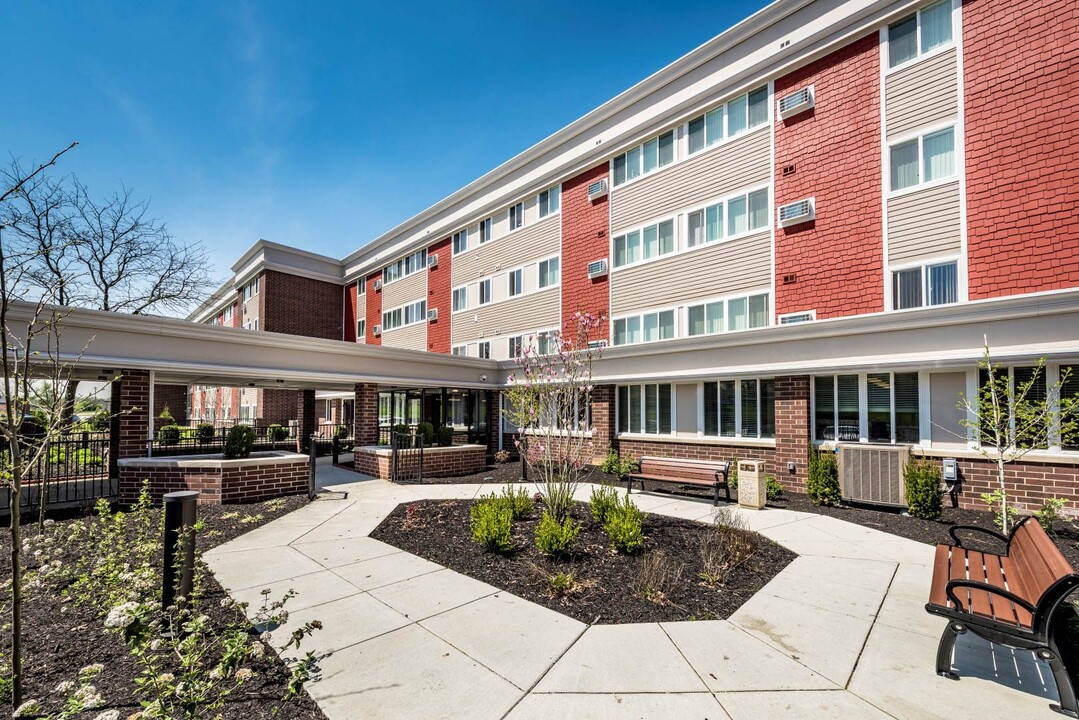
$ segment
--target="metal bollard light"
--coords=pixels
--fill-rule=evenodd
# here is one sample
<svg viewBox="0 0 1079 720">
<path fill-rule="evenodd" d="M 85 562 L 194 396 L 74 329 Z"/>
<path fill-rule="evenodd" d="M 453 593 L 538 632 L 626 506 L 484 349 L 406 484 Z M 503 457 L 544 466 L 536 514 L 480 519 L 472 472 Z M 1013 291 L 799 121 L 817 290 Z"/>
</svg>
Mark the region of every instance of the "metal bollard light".
<svg viewBox="0 0 1079 720">
<path fill-rule="evenodd" d="M 162 610 L 165 611 L 175 604 L 177 596 L 188 598 L 192 592 L 195 552 L 195 541 L 193 529 L 196 519 L 197 500 L 200 494 L 198 491 L 178 491 L 164 494 L 164 558 L 162 596 Z M 177 558 L 178 551 L 181 557 L 178 567 Z"/>
</svg>

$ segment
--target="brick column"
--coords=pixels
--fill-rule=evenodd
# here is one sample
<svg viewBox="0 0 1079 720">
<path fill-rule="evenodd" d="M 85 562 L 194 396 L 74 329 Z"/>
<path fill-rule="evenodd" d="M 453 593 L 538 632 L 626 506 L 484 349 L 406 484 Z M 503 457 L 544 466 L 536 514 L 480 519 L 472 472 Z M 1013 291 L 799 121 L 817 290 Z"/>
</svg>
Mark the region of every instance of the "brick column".
<svg viewBox="0 0 1079 720">
<path fill-rule="evenodd" d="M 126 458 L 145 457 L 147 453 L 148 428 L 150 416 L 150 372 L 143 370 L 122 370 L 119 378 L 113 381 L 112 386 L 110 434 L 110 477 L 121 478 L 117 461 Z M 140 479 L 135 477 L 118 480 L 120 498 L 122 502 L 133 502 L 138 496 Z"/>
<path fill-rule="evenodd" d="M 376 384 L 366 383 L 357 383 L 354 387 L 354 437 L 356 445 L 378 445 L 378 389 Z"/>
<path fill-rule="evenodd" d="M 810 378 L 806 376 L 775 377 L 775 418 L 776 428 L 775 475 L 788 489 L 798 492 L 805 492 L 810 441 Z M 789 462 L 795 463 L 795 472 L 791 473 L 787 468 Z"/>
<path fill-rule="evenodd" d="M 501 422 L 500 403 L 501 395 L 500 391 L 487 391 L 487 445 L 489 454 L 499 451 L 499 436 L 501 432 Z"/>
<path fill-rule="evenodd" d="M 305 389 L 296 393 L 297 399 L 297 452 L 304 452 L 308 450 L 311 435 L 316 431 L 316 412 L 315 389 Z"/>
<path fill-rule="evenodd" d="M 597 385 L 593 390 L 591 402 L 591 420 L 594 455 L 605 457 L 608 447 L 617 447 L 615 421 L 615 403 L 616 389 L 614 385 Z"/>
</svg>

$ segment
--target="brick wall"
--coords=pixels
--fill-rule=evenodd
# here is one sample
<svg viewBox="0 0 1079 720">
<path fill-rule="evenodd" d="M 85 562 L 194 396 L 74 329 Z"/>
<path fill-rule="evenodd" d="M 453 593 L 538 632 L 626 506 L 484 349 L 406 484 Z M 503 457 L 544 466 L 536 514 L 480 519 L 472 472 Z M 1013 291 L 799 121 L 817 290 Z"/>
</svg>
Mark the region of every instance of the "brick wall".
<svg viewBox="0 0 1079 720">
<path fill-rule="evenodd" d="M 475 446 L 461 446 L 449 448 L 425 448 L 423 458 L 423 477 L 446 477 L 476 473 L 487 467 L 487 448 L 481 445 Z M 391 475 L 392 454 L 388 449 L 378 451 L 358 449 L 354 453 L 354 467 L 357 472 L 387 480 Z"/>
<path fill-rule="evenodd" d="M 804 492 L 807 477 L 810 440 L 810 378 L 805 376 L 775 378 L 775 406 L 776 444 L 773 473 L 788 489 L 798 492 Z M 795 473 L 790 473 L 787 468 L 792 461 L 795 465 Z"/>
<path fill-rule="evenodd" d="M 308 465 L 304 458 L 295 462 L 252 465 L 218 468 L 201 467 L 191 468 L 154 465 L 125 465 L 120 468 L 119 483 L 121 502 L 130 503 L 135 501 L 145 481 L 149 481 L 149 491 L 154 501 L 159 501 L 165 493 L 183 490 L 200 491 L 199 504 L 214 505 L 226 503 L 248 503 L 288 495 L 302 494 L 308 492 Z"/>
<path fill-rule="evenodd" d="M 813 83 L 816 108 L 785 121 L 777 119 L 775 131 L 775 202 L 777 206 L 812 196 L 816 197 L 816 220 L 776 231 L 776 290 L 775 307 L 777 314 L 816 309 L 818 319 L 883 311 L 883 263 L 880 126 L 879 38 L 875 32 L 774 82 L 776 98 Z M 795 172 L 784 174 L 783 168 L 793 165 Z M 796 280 L 785 282 L 785 276 L 794 275 Z"/>
<path fill-rule="evenodd" d="M 451 238 L 446 238 L 428 248 L 428 258 L 433 254 L 438 254 L 438 266 L 428 271 L 427 286 L 428 290 L 427 305 L 428 310 L 438 309 L 439 319 L 427 324 L 427 351 L 449 354 L 451 350 L 450 329 L 452 304 L 451 291 L 451 273 L 452 253 Z"/>
<path fill-rule="evenodd" d="M 335 339 L 342 339 L 343 295 L 341 285 L 269 270 L 263 272 L 260 290 L 260 330 L 302 336 Z"/>
<path fill-rule="evenodd" d="M 356 337 L 358 311 L 357 307 L 358 289 L 358 284 L 353 284 L 345 288 L 344 307 L 344 316 L 343 339 L 348 342 L 356 342 Z"/>
<path fill-rule="evenodd" d="M 357 445 L 375 445 L 378 441 L 378 388 L 376 384 L 356 384 L 354 388 L 354 438 Z"/>
<path fill-rule="evenodd" d="M 699 443 L 658 440 L 654 441 L 633 439 L 623 439 L 618 442 L 619 453 L 622 458 L 637 461 L 642 455 L 682 459 L 717 461 L 751 460 L 765 460 L 767 473 L 775 474 L 774 461 L 775 451 L 771 448 L 762 448 L 731 445 L 724 445 L 720 443 Z"/>
<path fill-rule="evenodd" d="M 147 451 L 149 413 L 150 375 L 148 370 L 121 370 L 121 378 L 113 383 L 114 396 L 120 399 L 113 403 L 113 411 L 120 414 L 114 417 L 112 423 L 112 433 L 116 439 L 115 444 L 116 457 L 119 459 L 145 456 Z"/>
<path fill-rule="evenodd" d="M 299 390 L 259 389 L 258 408 L 259 417 L 267 424 L 272 423 L 286 425 L 297 418 L 297 405 Z"/>
<path fill-rule="evenodd" d="M 969 297 L 974 299 L 1079 286 L 1079 233 L 1074 216 L 1079 203 L 1079 117 L 1074 100 L 1079 94 L 1079 3 L 1056 0 L 969 0 L 963 3 L 963 43 L 965 130 L 966 137 Z"/>
<path fill-rule="evenodd" d="M 590 183 L 609 176 L 609 165 L 604 163 L 562 183 L 561 208 L 562 238 L 561 254 L 562 327 L 569 340 L 577 327 L 572 320 L 574 313 L 582 311 L 609 317 L 609 276 L 590 280 L 587 275 L 587 263 L 609 256 L 609 195 L 594 202 L 587 198 L 587 188 Z M 593 332 L 593 340 L 608 339 L 609 323 L 604 323 Z"/>
<path fill-rule="evenodd" d="M 377 272 L 367 277 L 366 302 L 366 343 L 374 345 L 381 345 L 381 338 L 374 335 L 374 327 L 382 323 L 382 295 L 381 290 L 375 291 L 375 281 L 381 278 L 381 273 Z"/>
<path fill-rule="evenodd" d="M 615 422 L 616 416 L 615 404 L 616 386 L 612 385 L 600 385 L 595 387 L 592 394 L 590 419 L 592 424 L 593 442 L 596 454 L 605 456 L 608 448 L 614 446 L 614 440 L 616 432 Z"/>
</svg>

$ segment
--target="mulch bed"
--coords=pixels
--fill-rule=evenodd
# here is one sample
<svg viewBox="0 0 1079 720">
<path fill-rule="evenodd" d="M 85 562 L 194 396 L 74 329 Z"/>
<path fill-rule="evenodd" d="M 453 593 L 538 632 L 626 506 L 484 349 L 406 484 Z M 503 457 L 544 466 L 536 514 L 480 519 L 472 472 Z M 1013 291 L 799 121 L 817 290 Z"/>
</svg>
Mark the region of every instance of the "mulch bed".
<svg viewBox="0 0 1079 720">
<path fill-rule="evenodd" d="M 756 551 L 749 561 L 733 571 L 722 586 L 710 587 L 697 578 L 704 569 L 698 554 L 702 536 L 711 531 L 705 524 L 649 514 L 643 524 L 647 542 L 635 556 L 620 555 L 610 548 L 610 541 L 590 515 L 587 505 L 578 502 L 573 515 L 582 527 L 576 543 L 576 556 L 562 560 L 550 560 L 536 549 L 534 539 L 541 508 L 529 519 L 513 521 L 514 552 L 503 554 L 487 552 L 470 537 L 470 500 L 425 500 L 398 506 L 370 536 L 587 623 L 610 624 L 727 618 L 795 558 L 795 554 L 758 535 Z M 682 565 L 681 576 L 664 591 L 664 598 L 645 599 L 636 589 L 643 561 L 658 552 L 666 553 L 672 566 Z M 546 578 L 560 572 L 572 573 L 582 589 L 567 601 L 550 596 Z M 411 513 L 411 523 L 405 524 L 406 513 Z"/>
<path fill-rule="evenodd" d="M 106 702 L 104 706 L 77 714 L 77 718 L 90 719 L 107 709 L 119 709 L 123 719 L 140 709 L 134 691 L 134 679 L 140 671 L 118 633 L 106 632 L 101 619 L 84 607 L 63 599 L 59 592 L 29 591 L 23 607 L 25 674 L 24 697 L 42 701 L 48 710 L 54 688 L 62 681 L 75 679 L 81 667 L 100 662 L 106 669 L 92 681 Z M 279 701 L 285 693 L 289 672 L 273 652 L 268 652 L 262 660 L 249 663 L 256 670 L 256 678 L 244 684 L 219 712 L 227 720 L 248 720 L 277 717 L 299 720 L 325 720 L 325 715 L 306 694 L 287 704 Z M 296 496 L 247 505 L 199 506 L 198 516 L 205 524 L 205 529 L 198 537 L 198 548 L 203 552 L 307 504 L 306 496 Z M 220 602 L 226 594 L 211 573 L 205 572 L 203 610 L 218 628 L 232 621 L 244 621 L 239 609 L 223 609 Z M 0 540 L 0 572 L 10 578 L 10 536 L 5 532 Z M 0 646 L 5 656 L 10 656 L 10 635 L 5 632 L 0 638 Z M 31 537 L 38 533 L 36 525 L 28 524 L 23 527 L 24 536 Z M 0 605 L 10 598 L 10 588 L 5 588 L 0 594 Z M 27 557 L 25 561 L 33 570 L 33 557 Z M 80 549 L 69 546 L 68 550 L 73 556 Z M 72 522 L 71 515 L 56 522 Z"/>
</svg>

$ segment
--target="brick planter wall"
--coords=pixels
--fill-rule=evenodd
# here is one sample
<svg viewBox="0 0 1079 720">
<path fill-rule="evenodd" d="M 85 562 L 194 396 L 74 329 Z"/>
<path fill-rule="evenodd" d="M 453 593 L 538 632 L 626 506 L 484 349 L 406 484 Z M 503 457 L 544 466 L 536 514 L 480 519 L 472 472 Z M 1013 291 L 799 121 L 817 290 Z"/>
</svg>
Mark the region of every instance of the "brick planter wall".
<svg viewBox="0 0 1079 720">
<path fill-rule="evenodd" d="M 482 445 L 461 445 L 459 446 L 425 448 L 423 458 L 423 476 L 428 477 L 444 477 L 469 474 L 481 471 L 487 467 L 487 448 Z M 355 471 L 385 480 L 391 478 L 392 462 L 392 450 L 385 446 L 369 446 L 355 449 L 353 454 Z"/>
<path fill-rule="evenodd" d="M 239 460 L 225 460 L 217 456 L 196 456 L 177 458 L 130 458 L 119 461 L 119 488 L 121 502 L 131 503 L 136 500 L 144 482 L 148 480 L 151 495 L 156 503 L 165 493 L 182 490 L 196 490 L 200 492 L 199 504 L 248 503 L 288 495 L 306 493 L 308 489 L 308 460 L 306 456 L 287 453 L 276 453 Z"/>
</svg>

